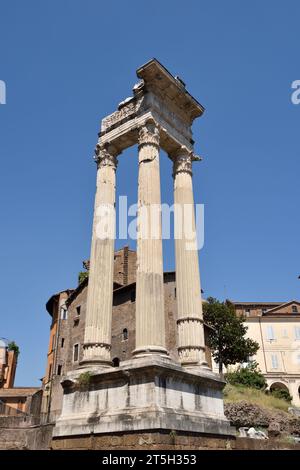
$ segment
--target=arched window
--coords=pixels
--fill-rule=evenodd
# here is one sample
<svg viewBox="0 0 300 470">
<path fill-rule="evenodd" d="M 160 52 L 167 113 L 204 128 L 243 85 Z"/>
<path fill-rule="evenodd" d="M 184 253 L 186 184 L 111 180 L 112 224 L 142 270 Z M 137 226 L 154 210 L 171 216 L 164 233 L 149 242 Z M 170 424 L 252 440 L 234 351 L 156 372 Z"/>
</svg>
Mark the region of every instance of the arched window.
<svg viewBox="0 0 300 470">
<path fill-rule="evenodd" d="M 115 357 L 112 361 L 113 363 L 113 367 L 119 367 L 120 360 L 118 360 L 120 359 L 116 357 L 116 359 Z"/>
<path fill-rule="evenodd" d="M 270 387 L 270 391 L 278 390 L 282 390 L 289 391 L 288 387 L 283 383 L 281 382 L 274 382 Z"/>
<path fill-rule="evenodd" d="M 122 334 L 122 340 L 124 341 L 128 340 L 128 330 L 125 328 L 124 327 Z"/>
<path fill-rule="evenodd" d="M 290 393 L 289 389 L 284 383 L 280 382 L 274 382 L 270 387 L 270 391 L 272 395 L 273 393 L 276 397 L 284 399 L 289 402 L 293 401 L 292 400 L 292 397 Z"/>
</svg>

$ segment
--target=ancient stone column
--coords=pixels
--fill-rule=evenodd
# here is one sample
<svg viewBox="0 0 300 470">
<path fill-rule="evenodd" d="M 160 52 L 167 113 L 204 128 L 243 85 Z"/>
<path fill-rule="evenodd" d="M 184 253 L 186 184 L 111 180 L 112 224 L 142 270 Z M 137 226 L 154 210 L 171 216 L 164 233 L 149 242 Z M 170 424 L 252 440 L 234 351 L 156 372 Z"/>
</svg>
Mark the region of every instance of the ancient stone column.
<svg viewBox="0 0 300 470">
<path fill-rule="evenodd" d="M 162 240 L 161 227 L 161 205 L 160 182 L 159 151 L 159 130 L 151 120 L 139 130 L 139 165 L 138 190 L 137 250 L 136 298 L 136 348 L 134 352 L 135 357 L 150 354 L 167 354 L 165 347 L 165 330 L 163 274 Z"/>
<path fill-rule="evenodd" d="M 206 367 L 204 333 L 202 309 L 201 290 L 199 268 L 196 231 L 192 179 L 192 162 L 194 158 L 192 152 L 182 147 L 173 158 L 174 163 L 173 167 L 174 187 L 174 227 L 175 247 L 176 269 L 176 290 L 178 317 L 177 321 L 178 331 L 178 352 L 180 361 L 182 365 L 189 366 L 200 365 Z"/>
<path fill-rule="evenodd" d="M 97 186 L 95 199 L 92 240 L 90 262 L 85 330 L 84 343 L 84 356 L 81 364 L 98 364 L 110 366 L 111 362 L 111 333 L 112 311 L 113 279 L 114 250 L 115 228 L 115 175 L 117 163 L 116 151 L 111 145 L 103 148 L 98 144 L 96 148 L 96 154 L 95 158 L 97 165 Z"/>
</svg>

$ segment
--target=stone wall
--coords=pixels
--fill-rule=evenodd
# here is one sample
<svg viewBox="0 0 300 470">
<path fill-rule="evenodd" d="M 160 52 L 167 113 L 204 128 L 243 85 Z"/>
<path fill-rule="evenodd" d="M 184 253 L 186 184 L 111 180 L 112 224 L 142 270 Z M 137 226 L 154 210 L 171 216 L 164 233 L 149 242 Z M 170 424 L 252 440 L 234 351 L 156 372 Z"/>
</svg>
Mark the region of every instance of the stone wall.
<svg viewBox="0 0 300 470">
<path fill-rule="evenodd" d="M 216 436 L 201 436 L 190 433 L 180 434 L 171 432 L 156 432 L 134 433 L 128 433 L 111 436 L 112 435 L 94 435 L 61 439 L 54 439 L 52 442 L 52 448 L 56 450 L 85 450 L 89 449 L 96 450 L 124 450 L 133 451 L 142 450 L 146 451 L 165 450 L 175 451 L 204 450 L 300 450 L 300 444 L 294 444 L 285 442 L 275 439 L 261 440 L 246 438 L 224 438 Z"/>
<path fill-rule="evenodd" d="M 26 417 L 20 416 L 10 417 L 6 416 L 4 417 L 0 417 L 0 450 L 46 450 L 51 448 L 51 444 L 53 425 L 45 425 L 41 426 L 37 424 L 37 419 L 32 417 Z"/>
</svg>

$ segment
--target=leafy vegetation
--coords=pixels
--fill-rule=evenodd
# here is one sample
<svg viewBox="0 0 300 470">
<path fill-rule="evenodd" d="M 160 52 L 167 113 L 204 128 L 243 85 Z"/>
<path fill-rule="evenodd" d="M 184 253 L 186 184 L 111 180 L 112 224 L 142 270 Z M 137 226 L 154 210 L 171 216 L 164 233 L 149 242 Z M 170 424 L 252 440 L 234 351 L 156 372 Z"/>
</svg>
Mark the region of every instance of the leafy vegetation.
<svg viewBox="0 0 300 470">
<path fill-rule="evenodd" d="M 204 321 L 212 328 L 209 334 L 208 340 L 214 360 L 219 364 L 219 373 L 223 374 L 223 366 L 239 363 L 246 362 L 249 356 L 253 356 L 259 348 L 258 343 L 249 338 L 244 338 L 248 328 L 244 324 L 244 317 L 237 316 L 233 306 L 230 302 L 220 302 L 211 296 L 203 306 Z"/>
<path fill-rule="evenodd" d="M 89 273 L 87 272 L 89 271 L 80 271 L 78 275 L 78 284 L 80 284 L 87 278 L 88 278 Z"/>
<path fill-rule="evenodd" d="M 20 352 L 20 350 L 16 343 L 13 341 L 11 341 L 8 345 L 8 351 L 14 351 L 17 357 L 19 356 Z"/>
<path fill-rule="evenodd" d="M 259 369 L 257 363 L 253 361 L 244 367 L 239 367 L 234 371 L 226 373 L 225 378 L 227 384 L 224 390 L 225 401 L 231 402 L 246 401 L 270 408 L 275 408 L 286 411 L 290 405 L 292 398 L 287 390 L 278 388 L 271 390 L 266 390 L 267 383 L 265 378 Z"/>
<path fill-rule="evenodd" d="M 234 385 L 242 385 L 248 387 L 254 388 L 260 390 L 265 390 L 267 386 L 267 383 L 265 378 L 259 369 L 258 365 L 255 361 L 251 361 L 248 365 L 243 367 L 239 366 L 235 371 L 229 372 L 225 374 L 225 379 L 227 383 Z"/>
<path fill-rule="evenodd" d="M 89 385 L 91 380 L 92 374 L 88 371 L 79 375 L 78 380 L 77 378 L 77 382 L 78 384 L 80 389 L 84 389 L 88 388 Z"/>
<path fill-rule="evenodd" d="M 287 389 L 275 388 L 270 391 L 270 394 L 275 397 L 280 399 L 284 400 L 289 403 L 292 401 L 292 397 Z"/>
</svg>

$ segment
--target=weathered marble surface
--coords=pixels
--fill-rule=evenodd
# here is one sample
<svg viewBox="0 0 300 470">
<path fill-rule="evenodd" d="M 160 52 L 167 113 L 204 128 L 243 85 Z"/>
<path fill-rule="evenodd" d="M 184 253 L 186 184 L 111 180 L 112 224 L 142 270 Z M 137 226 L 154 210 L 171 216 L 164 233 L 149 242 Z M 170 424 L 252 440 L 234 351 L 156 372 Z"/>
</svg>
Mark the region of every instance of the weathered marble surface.
<svg viewBox="0 0 300 470">
<path fill-rule="evenodd" d="M 111 433 L 125 431 L 134 431 L 164 429 L 226 435 L 232 435 L 233 431 L 224 415 L 222 393 L 223 383 L 217 374 L 197 368 L 187 370 L 179 365 L 161 357 L 152 355 L 144 358 L 138 358 L 122 363 L 119 368 L 104 369 L 92 372 L 91 380 L 86 390 L 80 390 L 76 385 L 80 372 L 71 372 L 63 382 L 64 390 L 63 411 L 55 426 L 54 436 L 83 435 L 93 433 Z"/>
</svg>

